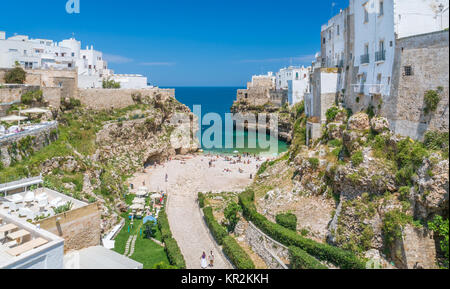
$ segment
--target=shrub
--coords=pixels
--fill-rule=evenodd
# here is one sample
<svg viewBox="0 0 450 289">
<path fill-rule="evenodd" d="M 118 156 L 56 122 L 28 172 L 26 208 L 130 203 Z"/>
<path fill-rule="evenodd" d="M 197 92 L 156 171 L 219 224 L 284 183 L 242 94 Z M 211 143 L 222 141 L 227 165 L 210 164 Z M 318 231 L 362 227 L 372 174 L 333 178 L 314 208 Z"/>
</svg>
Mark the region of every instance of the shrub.
<svg viewBox="0 0 450 289">
<path fill-rule="evenodd" d="M 203 193 L 199 192 L 198 193 L 198 200 L 199 206 L 200 208 L 204 208 L 205 204 L 205 197 Z"/>
<path fill-rule="evenodd" d="M 172 237 L 172 234 L 170 230 L 170 227 L 168 219 L 164 209 L 161 209 L 160 213 L 159 211 L 158 222 L 158 228 L 160 229 L 161 235 L 162 240 L 165 242 L 165 239 L 168 239 Z"/>
<path fill-rule="evenodd" d="M 426 114 L 436 111 L 437 108 L 439 103 L 441 100 L 441 98 L 438 91 L 436 90 L 429 90 L 427 91 L 426 91 L 424 96 L 425 108 L 424 110 Z"/>
<path fill-rule="evenodd" d="M 24 84 L 26 79 L 26 73 L 23 69 L 23 68 L 18 65 L 18 63 L 16 63 L 16 67 L 9 71 L 5 73 L 4 78 L 5 83 L 10 84 Z"/>
<path fill-rule="evenodd" d="M 249 256 L 241 247 L 236 241 L 235 239 L 230 236 L 226 236 L 223 240 L 223 250 L 226 256 L 227 256 L 237 269 L 255 269 L 255 266 L 252 260 Z"/>
<path fill-rule="evenodd" d="M 104 79 L 102 83 L 103 88 L 106 89 L 117 89 L 121 88 L 121 87 L 120 83 L 115 81 L 111 79 Z"/>
<path fill-rule="evenodd" d="M 228 231 L 233 233 L 236 226 L 239 221 L 239 216 L 238 214 L 241 208 L 240 207 L 237 203 L 233 202 L 232 202 L 228 204 L 224 211 L 224 215 L 228 222 Z"/>
<path fill-rule="evenodd" d="M 298 247 L 290 246 L 289 248 L 289 252 L 291 268 L 294 269 L 328 269 L 328 267 L 327 267 L 321 263 L 316 259 Z"/>
<path fill-rule="evenodd" d="M 436 150 L 441 150 L 446 153 L 447 157 L 448 156 L 449 148 L 449 132 L 430 131 L 425 134 L 424 139 L 424 144 L 427 149 Z"/>
<path fill-rule="evenodd" d="M 334 121 L 336 117 L 339 112 L 339 108 L 335 106 L 334 106 L 329 109 L 328 109 L 326 113 L 327 123 Z"/>
<path fill-rule="evenodd" d="M 437 215 L 433 220 L 428 223 L 429 228 L 437 234 L 439 239 L 440 239 L 440 246 L 441 250 L 443 253 L 445 258 L 444 265 L 447 269 L 449 266 L 449 221 L 448 219 L 444 220 L 441 216 Z"/>
<path fill-rule="evenodd" d="M 305 238 L 293 231 L 271 222 L 264 216 L 258 213 L 254 204 L 254 192 L 248 189 L 239 195 L 239 201 L 243 210 L 244 216 L 255 224 L 260 229 L 272 238 L 287 246 L 295 246 L 300 248 L 320 260 L 328 261 L 338 266 L 343 269 L 361 269 L 365 268 L 364 263 L 360 260 L 351 252 L 326 244 L 319 243 L 310 239 Z"/>
<path fill-rule="evenodd" d="M 388 246 L 394 243 L 398 239 L 402 238 L 402 227 L 409 223 L 412 223 L 412 217 L 405 214 L 398 209 L 391 211 L 386 213 L 383 221 L 382 230 L 385 242 Z"/>
<path fill-rule="evenodd" d="M 318 168 L 319 166 L 319 159 L 315 158 L 309 158 L 308 161 L 311 166 L 314 170 Z"/>
<path fill-rule="evenodd" d="M 42 90 L 35 90 L 33 91 L 29 91 L 25 93 L 21 96 L 21 102 L 28 105 L 32 103 L 34 101 L 38 102 L 42 102 L 43 97 L 43 93 Z"/>
<path fill-rule="evenodd" d="M 297 230 L 297 216 L 291 213 L 286 213 L 284 214 L 280 214 L 276 215 L 276 223 L 288 229 L 295 231 Z"/>
<path fill-rule="evenodd" d="M 211 207 L 207 207 L 203 209 L 205 220 L 212 234 L 216 240 L 219 245 L 223 245 L 223 240 L 228 234 L 227 230 L 215 220 L 212 209 Z"/>
<path fill-rule="evenodd" d="M 360 165 L 364 161 L 364 157 L 362 151 L 357 151 L 359 152 L 355 152 L 351 157 L 351 160 L 354 166 L 356 167 Z"/>
<path fill-rule="evenodd" d="M 399 168 L 397 175 L 397 181 L 401 184 L 411 184 L 411 178 L 416 170 L 422 165 L 423 159 L 429 155 L 426 149 L 418 142 L 414 142 L 409 137 L 398 142 L 397 147 L 397 152 L 395 155 L 395 159 Z"/>
<path fill-rule="evenodd" d="M 177 241 L 173 238 L 167 238 L 164 240 L 165 246 L 165 251 L 171 265 L 175 266 L 180 269 L 185 269 L 186 265 L 185 260 L 177 243 Z"/>
</svg>

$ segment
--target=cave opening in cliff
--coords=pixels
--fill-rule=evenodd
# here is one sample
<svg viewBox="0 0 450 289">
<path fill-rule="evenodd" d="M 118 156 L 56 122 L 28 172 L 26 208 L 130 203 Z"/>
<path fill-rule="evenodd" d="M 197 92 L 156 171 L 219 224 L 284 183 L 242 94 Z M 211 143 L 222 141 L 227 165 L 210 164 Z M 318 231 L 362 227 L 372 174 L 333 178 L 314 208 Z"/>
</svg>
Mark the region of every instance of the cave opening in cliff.
<svg viewBox="0 0 450 289">
<path fill-rule="evenodd" d="M 154 155 L 149 157 L 148 157 L 144 164 L 144 168 L 151 167 L 149 166 L 154 166 L 155 164 L 159 164 L 160 162 L 160 158 L 158 156 Z"/>
</svg>

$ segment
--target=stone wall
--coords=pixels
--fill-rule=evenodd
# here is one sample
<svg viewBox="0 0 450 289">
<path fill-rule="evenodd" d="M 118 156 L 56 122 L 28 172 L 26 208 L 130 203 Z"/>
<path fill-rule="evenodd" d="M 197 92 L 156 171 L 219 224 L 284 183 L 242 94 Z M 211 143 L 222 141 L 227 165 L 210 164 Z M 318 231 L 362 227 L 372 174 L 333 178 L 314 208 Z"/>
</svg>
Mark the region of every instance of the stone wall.
<svg viewBox="0 0 450 289">
<path fill-rule="evenodd" d="M 90 109 L 98 110 L 115 108 L 116 109 L 124 108 L 134 104 L 133 96 L 140 95 L 143 99 L 148 97 L 151 98 L 160 97 L 162 101 L 175 96 L 175 89 L 168 89 L 150 88 L 148 89 L 79 89 L 79 94 L 75 97 L 80 100 L 83 105 Z"/>
<path fill-rule="evenodd" d="M 270 269 L 287 269 L 285 262 L 281 259 L 289 260 L 289 251 L 287 247 L 274 240 L 265 234 L 256 227 L 253 223 L 249 222 L 249 224 L 245 232 L 245 238 L 247 243 L 251 246 L 252 250 L 260 256 L 264 261 Z"/>
<path fill-rule="evenodd" d="M 401 239 L 397 241 L 391 250 L 391 255 L 392 255 L 397 267 L 403 269 L 437 269 L 436 260 L 436 250 L 435 241 L 433 238 L 432 234 L 423 228 L 416 228 L 411 225 L 407 225 L 403 230 Z"/>
<path fill-rule="evenodd" d="M 386 98 L 383 102 L 381 113 L 383 116 L 387 117 L 390 122 L 392 130 L 399 134 L 417 139 L 422 139 L 426 131 L 431 130 L 444 132 L 449 130 L 449 31 L 443 31 L 399 39 L 396 42 L 395 61 L 394 63 L 391 96 Z M 425 105 L 424 98 L 426 91 L 431 90 L 436 90 L 440 87 L 444 90 L 439 94 L 442 98 L 436 111 L 428 114 L 424 112 Z M 412 70 L 412 76 L 405 75 L 405 66 L 411 66 Z"/>
<path fill-rule="evenodd" d="M 14 135 L 13 136 L 5 137 L 0 138 L 0 160 L 3 166 L 8 167 L 15 161 L 19 161 L 28 156 L 26 155 L 30 152 L 29 149 L 33 151 L 38 151 L 57 139 L 58 135 L 52 132 L 57 130 L 58 126 L 58 122 L 53 122 L 48 125 L 40 129 L 39 129 Z M 25 138 L 31 136 L 31 143 L 30 148 L 22 148 L 20 145 L 20 141 Z M 15 148 L 13 150 L 13 144 Z"/>
<path fill-rule="evenodd" d="M 39 222 L 41 228 L 63 238 L 64 238 L 64 251 L 67 252 L 73 250 L 78 250 L 89 247 L 100 245 L 101 233 L 101 229 L 100 225 L 101 221 L 101 214 L 96 203 L 95 203 L 58 215 L 57 215 Z"/>
</svg>

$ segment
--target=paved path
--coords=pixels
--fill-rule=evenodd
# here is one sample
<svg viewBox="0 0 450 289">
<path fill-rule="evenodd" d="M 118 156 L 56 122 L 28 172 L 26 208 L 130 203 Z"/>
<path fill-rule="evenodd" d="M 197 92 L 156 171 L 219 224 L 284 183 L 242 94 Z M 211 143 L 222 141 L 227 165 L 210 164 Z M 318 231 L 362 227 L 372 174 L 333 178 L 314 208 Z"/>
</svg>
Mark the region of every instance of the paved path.
<svg viewBox="0 0 450 289">
<path fill-rule="evenodd" d="M 172 161 L 162 166 L 149 169 L 148 173 L 136 175 L 134 181 L 137 185 L 141 185 L 144 179 L 151 191 L 162 190 L 169 192 L 167 212 L 172 233 L 178 243 L 185 258 L 188 269 L 199 269 L 202 252 L 208 253 L 213 250 L 215 257 L 215 269 L 226 269 L 233 268 L 217 246 L 204 222 L 196 201 L 198 192 L 217 192 L 243 190 L 251 181 L 249 177 L 250 173 L 255 174 L 256 170 L 256 160 L 249 165 L 239 164 L 232 165 L 224 160 L 214 162 L 215 167 L 209 169 L 207 157 L 196 157 L 183 164 L 179 161 Z M 231 169 L 231 173 L 222 172 L 225 167 Z M 168 183 L 164 182 L 166 172 L 169 176 Z M 239 168 L 243 169 L 245 173 L 238 173 Z"/>
</svg>

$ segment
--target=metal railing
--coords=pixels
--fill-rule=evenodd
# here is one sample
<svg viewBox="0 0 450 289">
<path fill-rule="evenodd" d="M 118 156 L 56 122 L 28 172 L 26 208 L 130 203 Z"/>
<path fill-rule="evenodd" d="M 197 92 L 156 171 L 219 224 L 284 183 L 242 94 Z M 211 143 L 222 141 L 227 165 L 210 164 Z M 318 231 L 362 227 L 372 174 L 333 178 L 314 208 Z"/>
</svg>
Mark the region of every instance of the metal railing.
<svg viewBox="0 0 450 289">
<path fill-rule="evenodd" d="M 382 50 L 380 51 L 375 52 L 375 61 L 377 62 L 381 61 L 385 61 L 386 57 L 385 58 L 386 50 Z"/>
<path fill-rule="evenodd" d="M 9 139 L 16 138 L 20 138 L 25 136 L 30 135 L 46 130 L 53 128 L 57 129 L 58 125 L 58 121 L 52 121 L 52 122 L 37 124 L 40 126 L 38 128 L 23 131 L 17 133 L 0 136 L 0 144 L 9 140 Z"/>
<path fill-rule="evenodd" d="M 369 54 L 363 54 L 362 56 L 361 54 L 360 60 L 361 64 L 367 64 L 371 61 L 370 60 Z"/>
<path fill-rule="evenodd" d="M 364 92 L 365 84 L 363 83 L 359 83 L 361 84 L 354 84 L 353 86 L 355 94 L 356 93 L 363 94 Z"/>
</svg>

